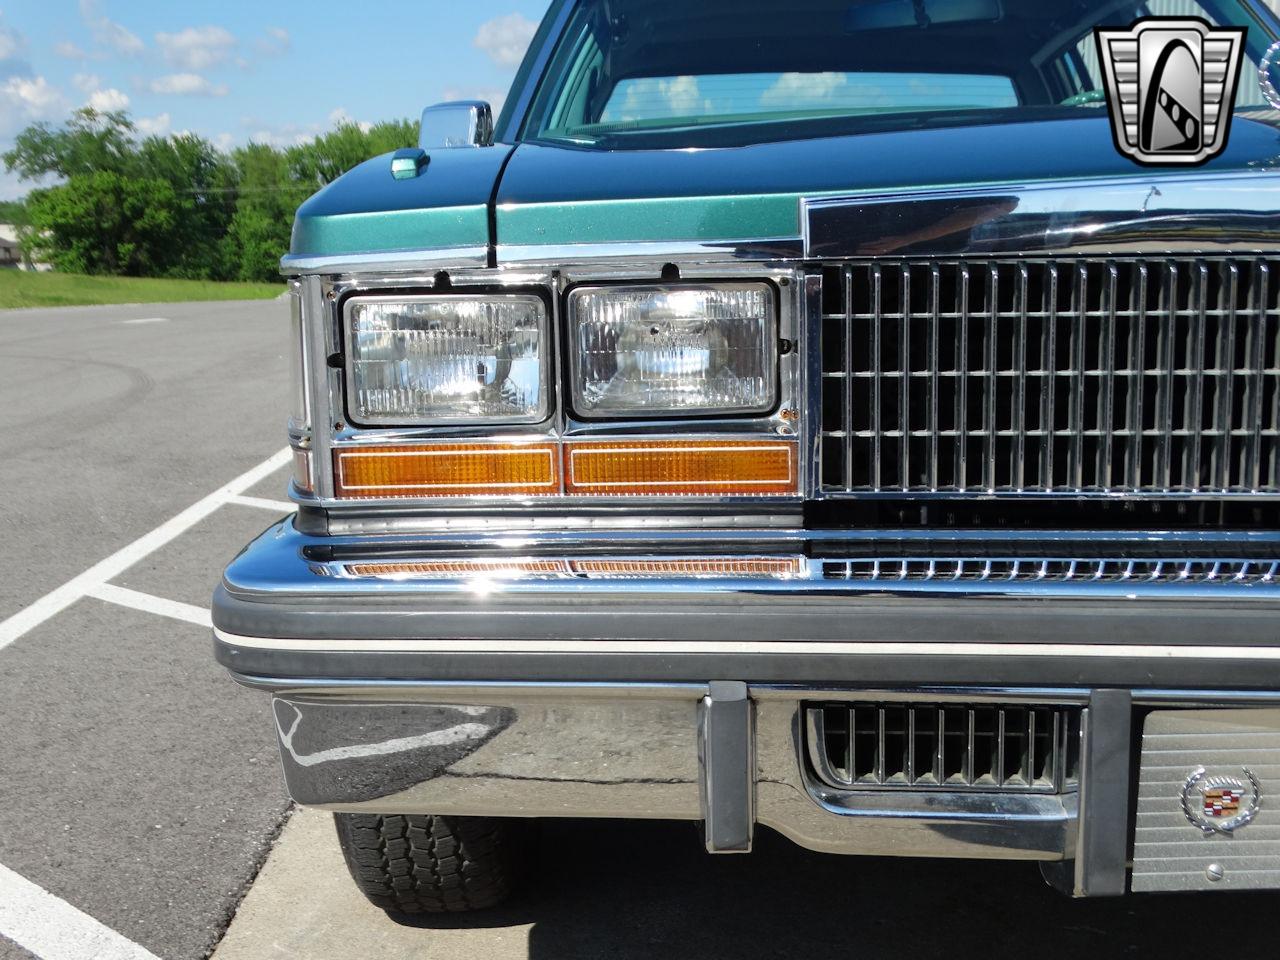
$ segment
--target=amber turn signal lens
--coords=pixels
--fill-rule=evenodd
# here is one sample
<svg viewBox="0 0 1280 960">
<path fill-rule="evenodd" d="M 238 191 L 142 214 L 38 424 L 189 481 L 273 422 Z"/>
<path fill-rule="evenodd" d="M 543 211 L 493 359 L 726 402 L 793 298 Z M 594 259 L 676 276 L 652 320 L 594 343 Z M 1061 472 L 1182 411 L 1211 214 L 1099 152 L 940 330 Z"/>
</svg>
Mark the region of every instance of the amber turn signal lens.
<svg viewBox="0 0 1280 960">
<path fill-rule="evenodd" d="M 570 443 L 565 448 L 566 479 L 565 484 L 567 494 L 605 496 L 660 496 L 693 495 L 721 496 L 786 495 L 797 493 L 796 444 L 784 441 L 641 441 Z"/>
<path fill-rule="evenodd" d="M 350 577 L 395 580 L 441 580 L 474 578 L 497 579 L 541 578 L 546 579 L 655 579 L 662 578 L 719 579 L 791 579 L 805 574 L 805 560 L 800 557 L 708 557 L 704 558 L 588 559 L 546 559 L 530 558 L 384 561 L 351 563 L 344 565 L 344 573 Z"/>
<path fill-rule="evenodd" d="M 756 578 L 787 579 L 803 574 L 805 562 L 799 557 L 776 558 L 756 558 L 661 559 L 645 560 L 570 560 L 573 571 L 592 578 L 639 578 L 652 577 L 675 578 Z"/>
<path fill-rule="evenodd" d="M 525 559 L 499 560 L 452 560 L 361 563 L 348 564 L 345 569 L 352 576 L 364 578 L 397 579 L 445 579 L 488 576 L 507 577 L 553 574 L 567 575 L 571 573 L 568 561 Z"/>
<path fill-rule="evenodd" d="M 490 496 L 542 496 L 559 494 L 556 449 L 553 444 L 439 444 L 419 446 L 396 446 L 337 450 L 334 455 L 336 496 L 348 499 L 401 497 Z"/>
</svg>

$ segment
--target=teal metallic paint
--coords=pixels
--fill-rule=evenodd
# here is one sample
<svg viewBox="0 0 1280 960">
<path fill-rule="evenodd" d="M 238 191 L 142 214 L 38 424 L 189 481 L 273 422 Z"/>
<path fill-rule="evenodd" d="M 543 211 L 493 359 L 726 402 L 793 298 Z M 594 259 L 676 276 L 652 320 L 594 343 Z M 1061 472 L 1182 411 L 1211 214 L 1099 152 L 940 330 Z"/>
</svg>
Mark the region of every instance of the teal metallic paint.
<svg viewBox="0 0 1280 960">
<path fill-rule="evenodd" d="M 397 180 L 392 170 L 393 153 L 363 163 L 307 200 L 297 212 L 290 253 L 296 256 L 319 256 L 376 253 L 406 250 L 486 247 L 489 243 L 488 205 L 500 170 L 512 148 L 506 145 L 486 148 L 463 148 L 432 151 L 419 176 Z"/>
<path fill-rule="evenodd" d="M 1076 118 L 900 130 L 721 149 L 606 151 L 540 144 L 432 151 L 429 164 L 416 179 L 395 180 L 389 154 L 361 165 L 302 205 L 295 226 L 292 254 L 317 256 L 436 249 L 588 244 L 774 239 L 799 236 L 800 198 L 855 193 L 878 193 L 997 184 L 1151 176 L 1115 152 L 1105 114 L 1091 112 Z M 1201 169 L 1208 171 L 1257 170 L 1261 175 L 1280 164 L 1280 133 L 1268 124 L 1241 114 L 1234 124 L 1227 152 Z M 506 157 L 510 156 L 497 193 L 496 239 L 490 236 L 488 204 Z"/>
<path fill-rule="evenodd" d="M 1115 152 L 1105 114 L 1093 112 L 1065 119 L 899 130 L 720 149 L 607 151 L 534 143 L 521 144 L 503 174 L 496 220 L 499 247 L 672 240 L 723 241 L 791 237 L 799 235 L 799 198 L 847 194 L 910 191 L 992 184 L 1151 176 Z M 1280 135 L 1269 125 L 1238 116 L 1227 152 L 1201 169 L 1212 171 L 1262 169 L 1280 162 Z"/>
<path fill-rule="evenodd" d="M 486 204 L 462 207 L 448 207 L 414 210 L 351 213 L 319 217 L 298 217 L 294 225 L 291 252 L 296 255 L 320 256 L 432 249 L 483 247 L 488 244 L 489 230 Z"/>
<path fill-rule="evenodd" d="M 798 234 L 799 193 L 774 194 L 574 201 L 530 205 L 500 204 L 498 212 L 502 242 L 516 245 L 663 241 L 714 241 L 723 239 L 792 237 Z"/>
</svg>

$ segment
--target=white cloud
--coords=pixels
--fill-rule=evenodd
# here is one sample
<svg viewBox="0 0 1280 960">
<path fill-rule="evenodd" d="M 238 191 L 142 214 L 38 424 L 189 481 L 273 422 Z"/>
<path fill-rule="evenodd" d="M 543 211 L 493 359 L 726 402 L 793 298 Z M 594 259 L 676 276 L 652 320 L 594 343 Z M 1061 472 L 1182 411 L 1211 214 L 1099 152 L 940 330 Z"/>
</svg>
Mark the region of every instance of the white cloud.
<svg viewBox="0 0 1280 960">
<path fill-rule="evenodd" d="M 54 46 L 54 51 L 56 55 L 65 59 L 83 61 L 89 59 L 89 53 L 73 42 L 69 41 L 61 41 Z"/>
<path fill-rule="evenodd" d="M 685 116 L 695 116 L 712 112 L 711 100 L 703 97 L 697 78 L 689 75 L 670 78 L 643 78 L 626 83 L 626 94 L 620 106 L 609 104 L 602 119 L 610 122 L 643 120 L 658 117 Z"/>
<path fill-rule="evenodd" d="M 16 60 L 24 55 L 27 49 L 26 38 L 15 29 L 0 21 L 0 63 Z"/>
<path fill-rule="evenodd" d="M 80 13 L 83 20 L 90 30 L 96 43 L 124 56 L 131 57 L 140 54 L 144 48 L 144 42 L 125 27 L 107 18 L 100 0 L 80 0 Z"/>
<path fill-rule="evenodd" d="M 28 44 L 25 35 L 4 23 L 3 12 L 0 10 L 0 80 L 16 77 L 30 78 L 34 75 L 30 63 L 26 58 Z M 0 126 L 7 119 L 0 110 Z"/>
<path fill-rule="evenodd" d="M 246 142 L 270 145 L 280 149 L 309 143 L 319 136 L 345 124 L 352 124 L 367 132 L 373 125 L 366 121 L 357 121 L 344 107 L 338 107 L 329 114 L 324 122 L 304 123 L 290 122 L 273 126 L 258 118 L 247 116 L 241 119 L 242 126 L 249 131 Z"/>
<path fill-rule="evenodd" d="M 214 85 L 205 77 L 192 73 L 179 73 L 162 76 L 151 81 L 148 87 L 152 93 L 182 96 L 208 96 L 219 97 L 227 95 L 229 91 L 225 85 Z"/>
<path fill-rule="evenodd" d="M 446 88 L 442 94 L 442 100 L 447 101 L 457 101 L 476 100 L 486 102 L 490 104 L 495 119 L 501 111 L 508 91 L 498 88 L 465 89 L 461 88 Z"/>
<path fill-rule="evenodd" d="M 99 89 L 102 85 L 101 79 L 98 75 L 89 73 L 77 73 L 72 78 L 72 84 L 80 91 L 87 94 Z"/>
<path fill-rule="evenodd" d="M 348 125 L 352 125 L 356 126 L 366 133 L 372 129 L 373 123 L 366 121 L 358 121 L 353 118 L 344 107 L 339 107 L 330 113 L 328 119 L 331 127 L 336 127 Z"/>
<path fill-rule="evenodd" d="M 0 134 L 15 133 L 30 122 L 50 118 L 63 112 L 66 108 L 66 102 L 61 92 L 42 76 L 33 78 L 13 77 L 0 84 Z"/>
<path fill-rule="evenodd" d="M 143 136 L 163 136 L 169 132 L 171 125 L 171 115 L 166 112 L 153 117 L 139 117 L 134 122 L 137 129 Z"/>
<path fill-rule="evenodd" d="M 90 96 L 85 105 L 101 113 L 119 111 L 127 109 L 130 103 L 130 98 L 120 90 L 113 88 L 95 90 Z"/>
<path fill-rule="evenodd" d="M 513 13 L 487 21 L 481 25 L 473 41 L 474 46 L 482 50 L 497 64 L 506 67 L 513 67 L 519 65 L 537 29 L 537 23 L 518 13 Z"/>
<path fill-rule="evenodd" d="M 256 40 L 254 44 L 254 48 L 258 54 L 264 57 L 276 57 L 285 55 L 291 48 L 291 38 L 289 33 L 286 29 L 279 27 L 268 27 L 265 31 L 265 36 Z"/>
<path fill-rule="evenodd" d="M 175 67 L 185 71 L 202 71 L 226 61 L 238 45 L 236 37 L 224 28 L 216 26 L 189 27 L 177 33 L 157 33 L 155 39 L 166 61 Z"/>
<path fill-rule="evenodd" d="M 793 107 L 832 100 L 849 86 L 848 74 L 834 72 L 812 73 L 789 72 L 781 75 L 776 82 L 761 94 L 761 105 L 766 106 Z"/>
</svg>

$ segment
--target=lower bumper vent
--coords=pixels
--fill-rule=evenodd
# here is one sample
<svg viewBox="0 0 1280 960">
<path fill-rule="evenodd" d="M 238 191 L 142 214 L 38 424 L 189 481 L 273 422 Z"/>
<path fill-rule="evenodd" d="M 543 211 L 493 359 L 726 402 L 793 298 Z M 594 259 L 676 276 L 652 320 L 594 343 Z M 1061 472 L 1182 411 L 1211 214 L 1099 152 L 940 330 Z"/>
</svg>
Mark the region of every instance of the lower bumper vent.
<svg viewBox="0 0 1280 960">
<path fill-rule="evenodd" d="M 940 583 L 945 582 L 1083 584 L 1091 583 L 1176 584 L 1270 587 L 1280 584 L 1280 560 L 1150 559 L 979 558 L 923 558 L 855 559 L 823 562 L 823 579 L 886 583 L 916 581 Z"/>
<path fill-rule="evenodd" d="M 813 774 L 826 785 L 839 789 L 875 789 L 896 788 L 917 790 L 1058 793 L 1074 790 L 1078 784 L 1078 744 L 1080 732 L 1080 707 L 1007 705 L 830 703 L 806 706 L 807 749 Z"/>
</svg>

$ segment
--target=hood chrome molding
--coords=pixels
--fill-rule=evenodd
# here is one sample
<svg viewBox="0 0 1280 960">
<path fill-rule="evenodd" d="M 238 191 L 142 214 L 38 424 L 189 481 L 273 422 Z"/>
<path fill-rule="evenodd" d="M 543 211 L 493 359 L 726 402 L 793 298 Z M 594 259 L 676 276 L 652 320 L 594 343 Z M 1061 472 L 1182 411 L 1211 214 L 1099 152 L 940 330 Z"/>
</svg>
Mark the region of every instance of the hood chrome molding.
<svg viewBox="0 0 1280 960">
<path fill-rule="evenodd" d="M 806 259 L 838 259 L 887 256 L 1098 255 L 1121 253 L 1273 252 L 1280 249 L 1280 176 L 1262 170 L 1248 173 L 1163 175 L 884 193 L 803 199 L 800 204 Z"/>
</svg>

